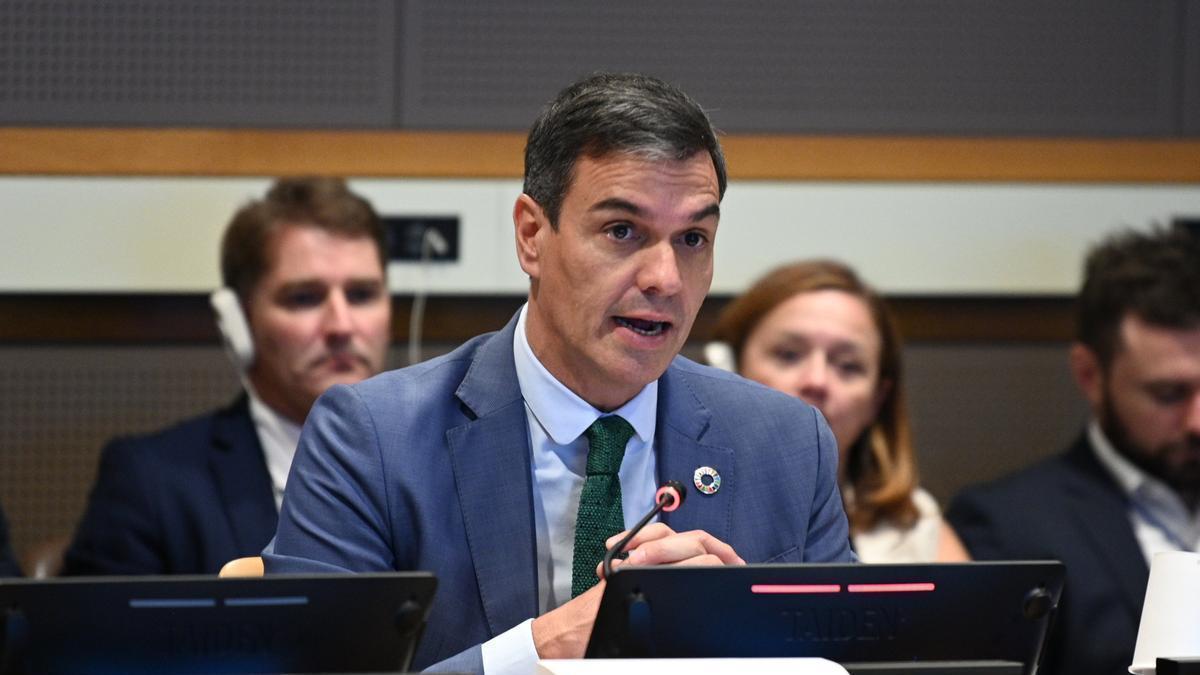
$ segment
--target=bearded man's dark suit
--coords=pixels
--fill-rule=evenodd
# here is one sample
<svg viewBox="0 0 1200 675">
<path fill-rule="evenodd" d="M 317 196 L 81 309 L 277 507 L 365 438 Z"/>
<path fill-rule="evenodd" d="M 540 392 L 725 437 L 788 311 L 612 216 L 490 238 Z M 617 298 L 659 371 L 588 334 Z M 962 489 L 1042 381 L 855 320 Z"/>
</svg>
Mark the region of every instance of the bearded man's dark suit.
<svg viewBox="0 0 1200 675">
<path fill-rule="evenodd" d="M 945 516 L 975 559 L 1058 559 L 1066 564 L 1067 578 L 1061 607 L 1054 621 L 1041 672 L 1050 675 L 1116 675 L 1126 673 L 1132 659 L 1149 569 L 1132 527 L 1127 496 L 1097 458 L 1085 434 L 1066 453 L 995 482 L 966 489 L 955 498 Z"/>
</svg>

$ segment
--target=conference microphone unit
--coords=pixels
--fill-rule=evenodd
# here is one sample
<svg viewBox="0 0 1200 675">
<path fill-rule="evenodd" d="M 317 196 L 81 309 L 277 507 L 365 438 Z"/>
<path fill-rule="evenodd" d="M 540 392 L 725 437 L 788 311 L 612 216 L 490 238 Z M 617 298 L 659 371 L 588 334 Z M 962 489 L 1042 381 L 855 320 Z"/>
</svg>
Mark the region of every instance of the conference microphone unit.
<svg viewBox="0 0 1200 675">
<path fill-rule="evenodd" d="M 661 512 L 670 512 L 676 510 L 682 503 L 686 495 L 685 488 L 681 482 L 674 480 L 668 480 L 655 492 L 655 506 L 636 524 L 629 530 L 628 534 L 617 543 L 606 551 L 602 564 L 603 578 L 610 578 L 612 571 L 612 561 L 637 534 L 657 515 Z"/>
</svg>

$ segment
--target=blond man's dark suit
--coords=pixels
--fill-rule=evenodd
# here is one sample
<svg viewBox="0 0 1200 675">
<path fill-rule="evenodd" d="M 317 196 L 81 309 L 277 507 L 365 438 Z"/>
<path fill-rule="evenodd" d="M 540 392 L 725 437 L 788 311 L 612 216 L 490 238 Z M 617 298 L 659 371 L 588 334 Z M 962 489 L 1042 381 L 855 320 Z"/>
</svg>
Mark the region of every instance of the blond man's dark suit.
<svg viewBox="0 0 1200 675">
<path fill-rule="evenodd" d="M 227 407 L 150 435 L 114 440 L 103 450 L 98 474 L 84 515 L 65 558 L 65 575 L 215 574 L 225 562 L 238 557 L 258 555 L 274 533 L 277 517 L 271 480 L 249 411 L 248 400 L 244 395 Z"/>
</svg>

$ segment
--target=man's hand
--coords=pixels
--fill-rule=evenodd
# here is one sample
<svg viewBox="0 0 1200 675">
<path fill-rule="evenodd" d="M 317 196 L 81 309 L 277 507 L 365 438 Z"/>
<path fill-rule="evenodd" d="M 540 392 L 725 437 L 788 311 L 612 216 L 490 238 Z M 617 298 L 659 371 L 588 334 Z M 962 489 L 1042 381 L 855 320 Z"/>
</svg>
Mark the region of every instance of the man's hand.
<svg viewBox="0 0 1200 675">
<path fill-rule="evenodd" d="M 642 530 L 627 544 L 628 558 L 623 561 L 614 560 L 614 569 L 620 564 L 631 565 L 694 565 L 698 566 L 745 565 L 744 561 L 731 546 L 702 530 L 677 533 L 663 523 L 653 523 Z M 609 548 L 625 536 L 624 532 L 610 538 L 606 543 Z"/>
<path fill-rule="evenodd" d="M 542 659 L 574 659 L 583 658 L 597 613 L 605 583 L 602 579 L 597 585 L 561 606 L 536 618 L 532 623 L 532 636 L 538 656 Z"/>
<path fill-rule="evenodd" d="M 663 523 L 654 523 L 643 529 L 625 548 L 631 553 L 626 561 L 614 560 L 614 568 L 623 565 L 741 565 L 746 564 L 729 545 L 701 530 L 677 533 Z M 583 657 L 597 613 L 605 582 L 603 578 L 596 586 L 561 606 L 535 619 L 532 624 L 533 641 L 540 659 L 570 659 Z M 626 535 L 622 532 L 606 541 L 609 548 Z M 602 574 L 598 567 L 597 575 Z"/>
</svg>

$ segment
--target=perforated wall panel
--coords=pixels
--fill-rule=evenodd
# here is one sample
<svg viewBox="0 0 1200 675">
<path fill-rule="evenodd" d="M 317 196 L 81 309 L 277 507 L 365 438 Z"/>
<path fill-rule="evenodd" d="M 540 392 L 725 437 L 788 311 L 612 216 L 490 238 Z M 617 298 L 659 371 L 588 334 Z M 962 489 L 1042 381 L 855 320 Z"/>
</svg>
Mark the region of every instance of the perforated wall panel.
<svg viewBox="0 0 1200 675">
<path fill-rule="evenodd" d="M 921 484 L 946 506 L 950 498 L 965 486 L 1015 471 L 1047 456 L 1062 452 L 1081 431 L 1088 418 L 1088 407 L 1074 383 L 1067 365 L 1067 345 L 1056 343 L 1012 345 L 935 343 L 907 344 L 904 354 L 909 408 L 913 424 L 913 439 L 918 453 Z"/>
<path fill-rule="evenodd" d="M 233 0 L 6 0 L 0 3 L 0 123 L 52 123 L 156 125 L 198 124 L 224 126 L 387 126 L 392 123 L 395 97 L 394 4 L 392 0 L 256 0 L 252 3 Z"/>
<path fill-rule="evenodd" d="M 72 533 L 93 479 L 102 444 L 114 435 L 149 432 L 184 417 L 195 415 L 232 399 L 238 389 L 233 370 L 217 347 L 96 348 L 62 347 L 0 348 L 0 499 L 9 518 L 14 544 L 20 550 L 43 539 Z"/>
<path fill-rule="evenodd" d="M 1184 136 L 1200 136 L 1200 2 L 1193 1 L 1185 4 L 1185 11 L 1181 23 L 1185 38 L 1184 42 L 1182 75 L 1183 101 L 1181 108 L 1181 123 Z"/>
<path fill-rule="evenodd" d="M 729 131 L 1168 134 L 1177 133 L 1180 1 L 1098 0 L 981 2 L 957 0 L 821 0 L 732 3 L 722 0 L 696 0 L 685 4 L 619 0 L 597 3 L 509 0 L 482 3 L 414 0 L 405 4 L 400 45 L 405 91 L 400 104 L 403 126 L 526 129 L 542 103 L 558 89 L 580 76 L 596 70 L 632 70 L 652 73 L 677 82 L 711 110 L 715 123 Z"/>
<path fill-rule="evenodd" d="M 1086 0 L 985 2 L 968 0 L 773 0 L 733 4 L 720 0 L 665 3 L 613 0 L 603 3 L 564 3 L 547 0 L 448 1 L 420 0 L 211 0 L 10 0 L 0 3 L 0 123 L 30 124 L 392 127 L 524 130 L 545 100 L 569 81 L 596 70 L 638 70 L 675 80 L 713 111 L 716 123 L 728 131 L 797 132 L 1176 135 L 1200 133 L 1194 1 Z"/>
</svg>

